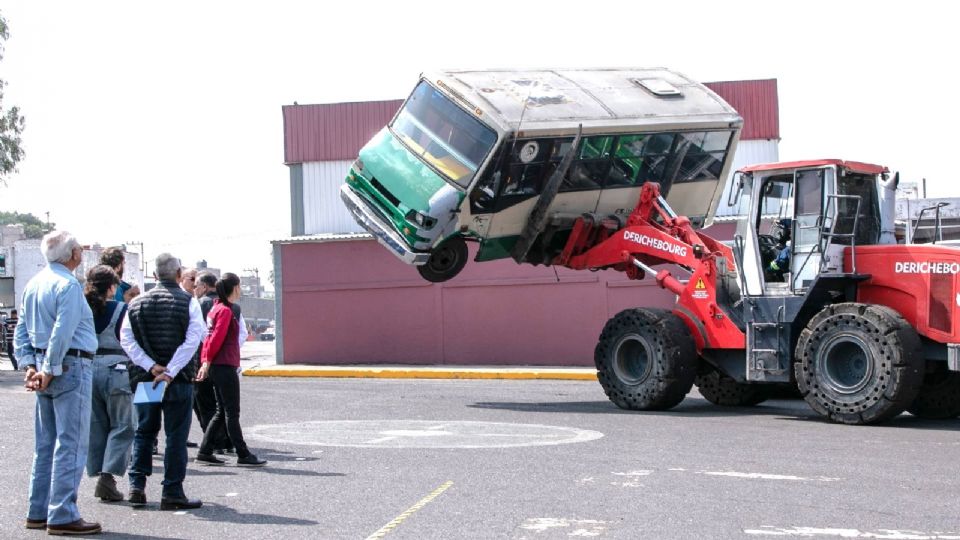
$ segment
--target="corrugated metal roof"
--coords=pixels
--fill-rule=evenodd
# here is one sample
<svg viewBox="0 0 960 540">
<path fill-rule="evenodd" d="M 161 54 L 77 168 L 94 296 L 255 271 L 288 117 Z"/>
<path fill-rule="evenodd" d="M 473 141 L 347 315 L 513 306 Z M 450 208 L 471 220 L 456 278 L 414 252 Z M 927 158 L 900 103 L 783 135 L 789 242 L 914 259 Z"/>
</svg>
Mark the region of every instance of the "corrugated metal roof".
<svg viewBox="0 0 960 540">
<path fill-rule="evenodd" d="M 779 110 L 777 86 L 777 79 L 734 81 L 703 83 L 718 94 L 739 113 L 744 120 L 744 125 L 741 132 L 741 140 L 774 139 L 780 140 L 779 123 Z"/>
<path fill-rule="evenodd" d="M 365 102 L 282 106 L 284 124 L 284 160 L 286 164 L 322 161 L 351 160 L 356 157 L 361 147 L 378 131 L 390 121 L 404 100 L 390 100 Z M 776 79 L 703 83 L 723 98 L 740 114 L 744 121 L 740 140 L 779 139 L 779 111 Z"/>
<path fill-rule="evenodd" d="M 374 240 L 373 236 L 367 233 L 329 233 L 325 234 L 321 234 L 301 236 L 272 240 L 271 244 L 313 243 L 320 243 L 344 241 L 359 240 Z"/>
</svg>

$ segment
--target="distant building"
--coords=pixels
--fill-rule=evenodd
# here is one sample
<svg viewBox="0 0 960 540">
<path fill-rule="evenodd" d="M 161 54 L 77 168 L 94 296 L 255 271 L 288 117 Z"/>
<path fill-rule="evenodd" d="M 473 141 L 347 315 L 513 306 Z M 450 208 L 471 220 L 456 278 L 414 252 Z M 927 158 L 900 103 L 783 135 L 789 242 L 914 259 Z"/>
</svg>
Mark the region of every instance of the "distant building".
<svg viewBox="0 0 960 540">
<path fill-rule="evenodd" d="M 22 296 L 24 288 L 29 280 L 47 265 L 46 261 L 41 251 L 39 239 L 26 239 L 20 226 L 0 226 L 0 308 L 7 310 L 14 307 Z M 126 262 L 124 280 L 137 284 L 144 290 L 144 280 L 140 263 L 140 254 L 125 252 Z M 81 266 L 73 272 L 83 284 L 86 271 L 99 263 L 100 255 L 104 248 L 96 243 L 84 250 Z"/>
</svg>

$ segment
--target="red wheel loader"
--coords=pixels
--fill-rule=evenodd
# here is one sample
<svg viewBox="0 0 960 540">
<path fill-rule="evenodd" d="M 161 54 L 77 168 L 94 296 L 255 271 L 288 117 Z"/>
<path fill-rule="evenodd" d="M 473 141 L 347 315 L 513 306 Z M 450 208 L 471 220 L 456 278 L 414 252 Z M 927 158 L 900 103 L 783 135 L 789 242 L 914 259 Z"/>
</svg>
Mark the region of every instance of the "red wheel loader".
<svg viewBox="0 0 960 540">
<path fill-rule="evenodd" d="M 897 180 L 884 166 L 830 159 L 751 166 L 736 172 L 729 201 L 747 215 L 739 223 L 732 247 L 695 230 L 688 219 L 673 212 L 653 182 L 644 183 L 638 203 L 629 216 L 585 214 L 575 220 L 562 249 L 550 263 L 575 269 L 614 269 L 638 280 L 647 276 L 678 296 L 672 310 L 639 308 L 622 311 L 606 323 L 594 353 L 599 380 L 608 397 L 622 409 L 663 411 L 680 403 L 695 383 L 703 397 L 719 405 L 746 406 L 761 403 L 777 386 L 794 385 L 813 410 L 835 423 L 868 424 L 887 420 L 905 411 L 924 418 L 951 418 L 960 416 L 960 249 L 940 244 L 908 245 L 895 243 L 894 197 Z"/>
</svg>

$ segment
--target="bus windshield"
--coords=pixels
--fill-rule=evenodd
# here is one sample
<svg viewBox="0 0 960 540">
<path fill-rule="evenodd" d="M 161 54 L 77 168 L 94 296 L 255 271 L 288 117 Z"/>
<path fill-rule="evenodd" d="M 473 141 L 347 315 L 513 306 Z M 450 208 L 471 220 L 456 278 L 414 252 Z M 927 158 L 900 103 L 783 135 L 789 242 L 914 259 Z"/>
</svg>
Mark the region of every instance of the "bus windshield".
<svg viewBox="0 0 960 540">
<path fill-rule="evenodd" d="M 456 105 L 442 93 L 422 80 L 396 117 L 391 127 L 396 136 L 415 154 L 461 188 L 467 188 L 480 164 L 496 142 L 496 132 Z"/>
</svg>

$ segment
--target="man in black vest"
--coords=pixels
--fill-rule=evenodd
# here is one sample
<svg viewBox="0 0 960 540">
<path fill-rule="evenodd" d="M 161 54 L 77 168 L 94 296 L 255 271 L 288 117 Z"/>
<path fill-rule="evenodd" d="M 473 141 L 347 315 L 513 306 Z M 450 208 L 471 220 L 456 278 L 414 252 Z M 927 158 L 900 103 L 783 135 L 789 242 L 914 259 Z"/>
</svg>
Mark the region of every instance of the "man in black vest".
<svg viewBox="0 0 960 540">
<path fill-rule="evenodd" d="M 161 510 L 199 509 L 202 501 L 187 499 L 182 486 L 186 474 L 187 460 L 186 445 L 192 418 L 193 382 L 198 368 L 192 358 L 206 330 L 198 302 L 179 286 L 181 275 L 180 260 L 167 253 L 157 256 L 155 276 L 159 283 L 154 289 L 137 297 L 131 302 L 121 330 L 121 344 L 134 365 L 130 369 L 131 384 L 157 384 L 164 381 L 167 385 L 161 403 L 136 403 L 138 427 L 134 438 L 132 464 L 129 470 L 130 486 L 129 501 L 138 507 L 146 504 L 145 490 L 146 478 L 152 474 L 152 442 L 158 435 L 162 421 L 165 432 L 166 442 Z"/>
</svg>

